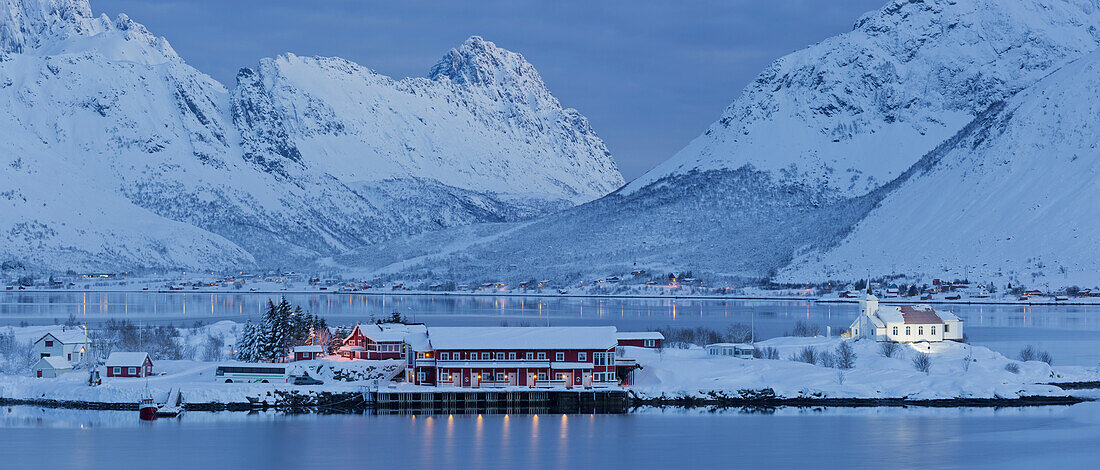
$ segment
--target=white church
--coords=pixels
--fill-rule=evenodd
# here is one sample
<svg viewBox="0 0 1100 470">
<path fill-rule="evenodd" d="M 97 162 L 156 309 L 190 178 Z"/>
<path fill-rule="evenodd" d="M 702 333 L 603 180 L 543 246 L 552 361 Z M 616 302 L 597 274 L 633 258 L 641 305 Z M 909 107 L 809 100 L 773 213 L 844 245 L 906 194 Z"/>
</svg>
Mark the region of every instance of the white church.
<svg viewBox="0 0 1100 470">
<path fill-rule="evenodd" d="M 869 293 L 859 300 L 860 316 L 849 326 L 853 338 L 867 338 L 879 341 L 888 341 L 900 343 L 909 343 L 922 341 L 937 342 L 946 340 L 963 341 L 963 321 L 949 311 L 937 311 L 928 305 L 914 305 L 888 306 L 880 309 L 878 298 Z"/>
</svg>

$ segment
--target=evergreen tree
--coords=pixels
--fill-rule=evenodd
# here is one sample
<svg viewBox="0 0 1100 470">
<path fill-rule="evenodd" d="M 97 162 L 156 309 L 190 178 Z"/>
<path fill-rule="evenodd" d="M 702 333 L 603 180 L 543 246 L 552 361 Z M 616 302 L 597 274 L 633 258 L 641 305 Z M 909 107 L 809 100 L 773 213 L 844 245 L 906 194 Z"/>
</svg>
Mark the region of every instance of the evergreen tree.
<svg viewBox="0 0 1100 470">
<path fill-rule="evenodd" d="M 244 326 L 237 340 L 237 359 L 244 362 L 254 362 L 258 359 L 256 347 L 256 326 L 249 319 Z"/>
</svg>

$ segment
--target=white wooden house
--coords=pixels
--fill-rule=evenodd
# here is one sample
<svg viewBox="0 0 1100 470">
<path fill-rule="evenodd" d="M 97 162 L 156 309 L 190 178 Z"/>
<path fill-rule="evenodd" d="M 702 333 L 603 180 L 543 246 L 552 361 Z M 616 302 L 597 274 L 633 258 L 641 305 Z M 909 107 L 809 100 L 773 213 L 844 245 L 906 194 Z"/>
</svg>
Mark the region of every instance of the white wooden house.
<svg viewBox="0 0 1100 470">
<path fill-rule="evenodd" d="M 46 357 L 60 357 L 64 358 L 71 363 L 77 363 L 81 361 L 87 349 L 87 338 L 83 331 L 76 329 L 71 329 L 64 331 L 55 331 L 47 333 L 37 340 L 34 345 L 36 355 L 41 358 Z"/>
<path fill-rule="evenodd" d="M 36 377 L 41 378 L 54 378 L 72 371 L 72 366 L 69 361 L 59 356 L 46 356 L 40 358 L 33 368 L 35 372 Z"/>
<path fill-rule="evenodd" d="M 877 297 L 867 293 L 859 302 L 860 314 L 850 327 L 852 337 L 873 339 L 877 341 L 889 341 L 901 343 L 907 343 L 923 341 L 936 342 L 947 340 L 963 341 L 963 321 L 949 311 L 937 311 L 928 305 L 907 305 L 880 307 Z"/>
</svg>

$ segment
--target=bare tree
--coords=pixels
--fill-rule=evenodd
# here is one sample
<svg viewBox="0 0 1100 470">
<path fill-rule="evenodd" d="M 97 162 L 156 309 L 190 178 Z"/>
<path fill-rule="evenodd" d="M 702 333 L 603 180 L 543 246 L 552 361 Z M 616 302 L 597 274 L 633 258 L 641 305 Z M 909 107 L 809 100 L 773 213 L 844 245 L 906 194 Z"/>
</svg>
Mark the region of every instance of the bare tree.
<svg viewBox="0 0 1100 470">
<path fill-rule="evenodd" d="M 1036 349 L 1031 345 L 1027 345 L 1022 349 L 1018 355 L 1018 359 L 1023 362 L 1035 360 L 1038 353 Z"/>
<path fill-rule="evenodd" d="M 912 361 L 914 366 L 917 370 L 928 374 L 932 365 L 932 361 L 931 357 L 927 354 L 918 352 L 914 357 Z"/>
<path fill-rule="evenodd" d="M 818 351 L 814 348 L 808 346 L 803 348 L 797 353 L 791 356 L 789 360 L 803 362 L 810 364 L 816 364 L 819 359 Z"/>
<path fill-rule="evenodd" d="M 857 356 L 854 349 L 848 341 L 841 341 L 841 343 L 837 346 L 835 355 L 837 359 L 836 366 L 841 369 L 850 369 L 854 367 L 854 362 Z"/>
<path fill-rule="evenodd" d="M 1014 374 L 1018 374 L 1019 372 L 1019 366 L 1017 363 L 1011 362 L 1007 364 L 1006 363 L 1005 370 Z"/>
<path fill-rule="evenodd" d="M 899 344 L 889 341 L 880 343 L 880 354 L 885 357 L 889 358 L 894 356 L 897 352 L 899 348 Z"/>
</svg>

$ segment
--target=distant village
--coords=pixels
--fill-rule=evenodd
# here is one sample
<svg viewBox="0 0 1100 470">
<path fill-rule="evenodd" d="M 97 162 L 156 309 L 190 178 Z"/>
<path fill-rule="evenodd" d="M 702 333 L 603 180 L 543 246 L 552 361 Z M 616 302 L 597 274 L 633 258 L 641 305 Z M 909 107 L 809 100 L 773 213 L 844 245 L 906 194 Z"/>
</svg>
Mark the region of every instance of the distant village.
<svg viewBox="0 0 1100 470">
<path fill-rule="evenodd" d="M 105 290 L 156 292 L 257 292 L 263 293 L 296 292 L 314 293 L 518 295 L 563 296 L 575 295 L 764 298 L 806 299 L 821 301 L 847 301 L 870 286 L 876 295 L 883 299 L 929 302 L 1004 302 L 1015 303 L 1100 302 L 1100 287 L 1069 286 L 1056 289 L 1035 288 L 1009 283 L 999 287 L 992 283 L 972 282 L 966 279 L 932 279 L 925 283 L 908 282 L 904 276 L 897 275 L 848 283 L 832 282 L 798 285 L 777 284 L 760 281 L 723 282 L 694 277 L 691 272 L 652 273 L 644 270 L 636 270 L 620 275 L 584 280 L 533 279 L 522 281 L 494 281 L 471 283 L 442 280 L 404 280 L 395 275 L 368 280 L 286 271 L 257 273 L 205 274 L 174 273 L 162 276 L 121 272 L 66 273 L 38 277 L 27 274 L 12 276 L 2 282 L 4 291 Z"/>
</svg>

